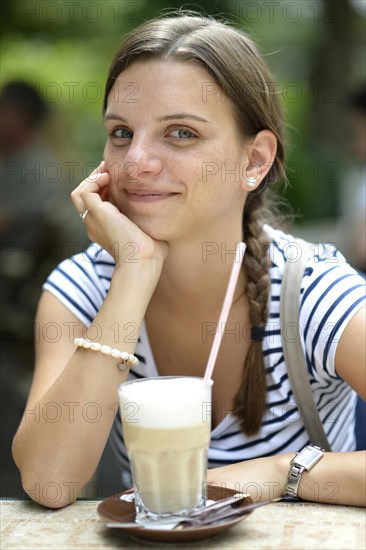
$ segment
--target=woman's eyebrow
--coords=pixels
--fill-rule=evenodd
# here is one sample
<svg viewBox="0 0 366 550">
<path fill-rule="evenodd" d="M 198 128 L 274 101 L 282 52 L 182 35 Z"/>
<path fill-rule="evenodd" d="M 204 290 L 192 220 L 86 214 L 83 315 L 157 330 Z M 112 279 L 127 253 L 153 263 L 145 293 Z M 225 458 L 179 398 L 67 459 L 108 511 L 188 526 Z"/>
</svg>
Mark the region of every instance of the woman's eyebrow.
<svg viewBox="0 0 366 550">
<path fill-rule="evenodd" d="M 126 123 L 127 121 L 125 118 L 119 115 L 113 113 L 109 113 L 104 116 L 104 121 L 113 120 L 118 120 L 122 121 Z"/>
<path fill-rule="evenodd" d="M 209 123 L 209 121 L 199 116 L 193 114 L 187 113 L 174 113 L 176 114 L 167 115 L 159 118 L 158 120 L 159 122 L 169 120 L 186 119 L 190 119 L 205 123 Z M 113 120 L 119 120 L 127 123 L 127 120 L 123 117 L 119 115 L 112 113 L 107 113 L 104 117 L 104 121 Z"/>
<path fill-rule="evenodd" d="M 200 122 L 209 123 L 209 121 L 199 116 L 192 114 L 182 112 L 184 113 L 177 113 L 165 116 L 159 118 L 158 121 L 162 121 L 174 119 L 192 119 Z"/>
</svg>

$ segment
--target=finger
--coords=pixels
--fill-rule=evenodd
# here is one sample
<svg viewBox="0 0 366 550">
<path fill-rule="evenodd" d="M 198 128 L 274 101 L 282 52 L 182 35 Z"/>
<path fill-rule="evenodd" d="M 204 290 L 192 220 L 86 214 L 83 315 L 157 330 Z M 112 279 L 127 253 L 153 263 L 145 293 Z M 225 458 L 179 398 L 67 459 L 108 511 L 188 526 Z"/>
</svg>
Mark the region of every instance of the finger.
<svg viewBox="0 0 366 550">
<path fill-rule="evenodd" d="M 76 192 L 80 191 L 83 187 L 85 182 L 88 181 L 93 180 L 94 178 L 98 179 L 98 175 L 99 176 L 107 172 L 106 170 L 106 166 L 104 160 L 100 162 L 100 163 L 80 184 L 74 189 L 73 193 Z"/>
<path fill-rule="evenodd" d="M 106 171 L 105 165 L 105 161 L 103 159 L 96 168 L 92 171 L 90 175 L 92 175 Z"/>
<path fill-rule="evenodd" d="M 96 193 L 87 193 L 84 197 L 84 211 L 88 209 L 88 214 L 83 221 L 88 222 L 94 219 L 94 221 L 101 221 L 105 215 L 109 216 L 113 215 L 120 214 L 119 210 L 111 203 L 107 201 L 102 201 L 101 197 Z"/>
<path fill-rule="evenodd" d="M 102 189 L 107 186 L 110 182 L 110 175 L 107 171 L 102 173 L 96 173 L 92 174 L 81 183 L 71 194 L 71 198 L 77 211 L 80 212 L 85 209 L 85 196 L 89 193 L 93 193 L 99 195 Z"/>
<path fill-rule="evenodd" d="M 90 175 L 81 183 L 80 188 L 80 195 L 84 192 L 97 192 L 107 184 L 110 180 L 110 176 L 109 172 L 98 172 Z"/>
<path fill-rule="evenodd" d="M 109 201 L 110 199 L 110 193 L 109 186 L 107 186 L 102 189 L 101 189 L 99 194 L 100 194 L 102 201 Z M 100 168 L 102 173 L 107 172 L 107 168 L 106 164 L 104 160 L 102 160 L 102 162 L 100 164 Z"/>
<path fill-rule="evenodd" d="M 88 181 L 90 179 L 99 178 L 97 177 L 107 173 L 107 170 L 105 161 L 104 160 L 100 162 L 100 163 L 87 177 L 84 181 Z"/>
</svg>

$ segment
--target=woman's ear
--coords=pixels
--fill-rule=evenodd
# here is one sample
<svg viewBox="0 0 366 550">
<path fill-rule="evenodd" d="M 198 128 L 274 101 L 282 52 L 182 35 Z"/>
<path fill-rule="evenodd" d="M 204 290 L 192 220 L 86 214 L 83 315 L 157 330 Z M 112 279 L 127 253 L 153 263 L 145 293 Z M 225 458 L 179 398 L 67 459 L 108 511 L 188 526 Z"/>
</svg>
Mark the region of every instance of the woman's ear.
<svg viewBox="0 0 366 550">
<path fill-rule="evenodd" d="M 248 161 L 242 172 L 243 176 L 241 183 L 242 189 L 248 192 L 252 191 L 259 186 L 268 173 L 273 163 L 277 149 L 277 140 L 275 134 L 269 130 L 263 130 L 258 132 L 253 141 L 247 146 L 246 153 Z"/>
</svg>

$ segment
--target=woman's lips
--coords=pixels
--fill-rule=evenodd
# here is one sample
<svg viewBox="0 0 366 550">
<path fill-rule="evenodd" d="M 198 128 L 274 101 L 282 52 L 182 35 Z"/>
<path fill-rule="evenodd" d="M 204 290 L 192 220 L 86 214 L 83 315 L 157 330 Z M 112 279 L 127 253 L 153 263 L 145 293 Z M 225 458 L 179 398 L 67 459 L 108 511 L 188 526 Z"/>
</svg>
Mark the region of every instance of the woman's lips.
<svg viewBox="0 0 366 550">
<path fill-rule="evenodd" d="M 147 192 L 143 192 L 133 193 L 135 192 L 124 190 L 127 196 L 129 201 L 133 202 L 148 203 L 162 201 L 177 195 L 179 193 L 157 193 L 155 192 L 151 193 Z"/>
</svg>

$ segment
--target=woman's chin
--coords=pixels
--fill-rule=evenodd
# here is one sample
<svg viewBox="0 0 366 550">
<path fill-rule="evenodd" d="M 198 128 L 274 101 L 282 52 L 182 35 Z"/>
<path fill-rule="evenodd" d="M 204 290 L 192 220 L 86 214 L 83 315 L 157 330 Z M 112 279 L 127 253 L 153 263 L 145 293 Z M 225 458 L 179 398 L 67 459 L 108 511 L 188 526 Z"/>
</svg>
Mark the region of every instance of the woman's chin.
<svg viewBox="0 0 366 550">
<path fill-rule="evenodd" d="M 140 229 L 154 240 L 165 241 L 169 241 L 172 237 L 172 233 L 166 225 L 165 226 L 161 223 L 155 221 L 143 219 L 133 220 Z"/>
</svg>

